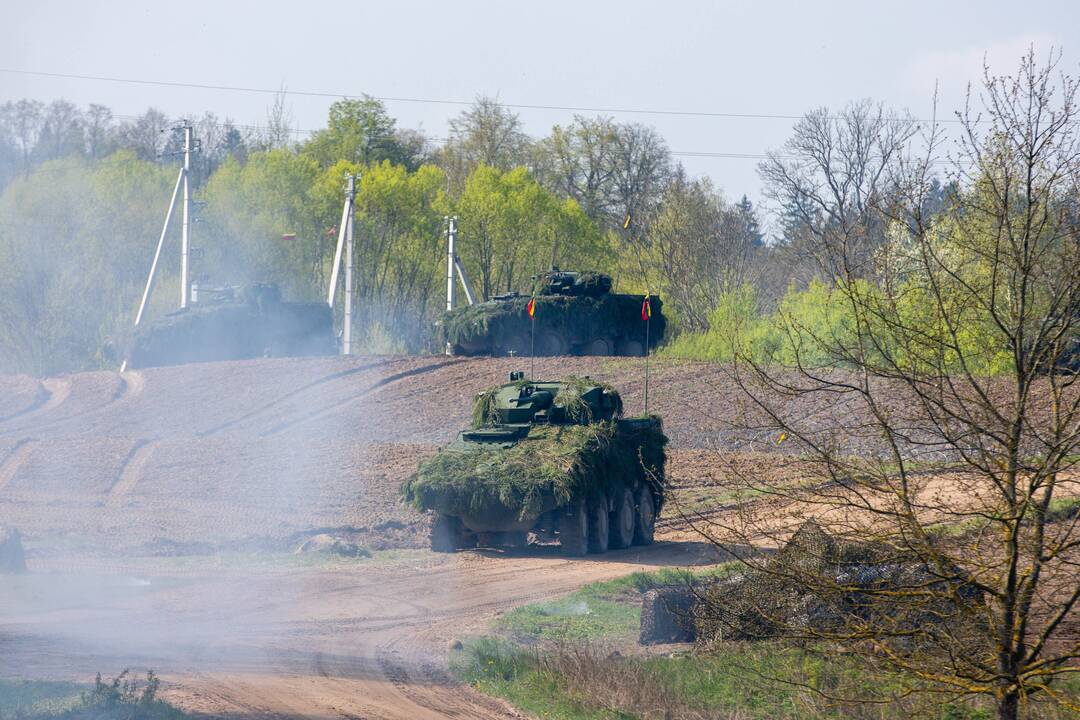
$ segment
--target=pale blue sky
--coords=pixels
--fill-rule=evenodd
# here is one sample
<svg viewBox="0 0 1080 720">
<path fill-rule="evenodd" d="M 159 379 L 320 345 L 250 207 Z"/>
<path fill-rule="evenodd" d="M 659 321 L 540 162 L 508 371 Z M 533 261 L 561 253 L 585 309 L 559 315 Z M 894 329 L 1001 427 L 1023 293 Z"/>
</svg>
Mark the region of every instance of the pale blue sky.
<svg viewBox="0 0 1080 720">
<path fill-rule="evenodd" d="M 479 94 L 496 95 L 506 103 L 761 114 L 797 115 L 820 105 L 836 107 L 865 96 L 927 116 L 936 79 L 941 83 L 941 107 L 950 111 L 961 103 L 967 82 L 978 77 L 984 53 L 996 69 L 1012 70 L 1025 47 L 1062 47 L 1068 71 L 1077 67 L 1080 4 L 1063 0 L 1012 2 L 763 2 L 441 2 L 205 2 L 3 0 L 1 13 L 8 37 L 0 46 L 1 68 L 264 88 L 469 101 Z M 0 73 L 0 101 L 25 97 L 104 103 L 120 115 L 135 115 L 152 105 L 172 115 L 214 112 L 243 124 L 263 124 L 271 95 L 20 76 Z M 760 153 L 779 146 L 789 134 L 792 120 L 612 114 L 617 118 L 655 125 L 676 152 Z M 679 157 L 692 174 L 708 174 L 728 197 L 761 194 L 753 159 Z M 453 105 L 388 102 L 401 127 L 422 126 L 431 136 L 445 136 L 447 119 L 462 109 Z M 321 127 L 331 98 L 289 97 L 296 128 Z M 528 131 L 537 136 L 572 118 L 570 111 L 520 110 Z"/>
</svg>

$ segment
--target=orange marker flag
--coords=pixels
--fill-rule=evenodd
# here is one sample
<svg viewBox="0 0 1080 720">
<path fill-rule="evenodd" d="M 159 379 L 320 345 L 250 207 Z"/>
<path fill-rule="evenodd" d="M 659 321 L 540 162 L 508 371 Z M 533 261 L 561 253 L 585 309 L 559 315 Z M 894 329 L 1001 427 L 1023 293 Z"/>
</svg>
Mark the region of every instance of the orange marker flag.
<svg viewBox="0 0 1080 720">
<path fill-rule="evenodd" d="M 536 303 L 535 298 L 530 298 L 527 304 L 527 308 L 528 316 L 532 319 L 535 315 Z"/>
</svg>

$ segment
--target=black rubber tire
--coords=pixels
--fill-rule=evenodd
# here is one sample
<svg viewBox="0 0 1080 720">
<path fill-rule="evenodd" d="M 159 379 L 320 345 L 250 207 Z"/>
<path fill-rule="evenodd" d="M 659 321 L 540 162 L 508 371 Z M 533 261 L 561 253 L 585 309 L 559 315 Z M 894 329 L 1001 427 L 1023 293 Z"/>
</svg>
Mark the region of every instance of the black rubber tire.
<svg viewBox="0 0 1080 720">
<path fill-rule="evenodd" d="M 655 501 L 651 489 L 646 486 L 639 489 L 637 496 L 633 544 L 641 546 L 653 544 L 655 528 Z"/>
<path fill-rule="evenodd" d="M 617 354 L 620 356 L 637 357 L 641 357 L 645 355 L 644 343 L 640 340 L 629 339 L 621 341 L 618 345 Z"/>
<path fill-rule="evenodd" d="M 560 519 L 559 537 L 562 554 L 569 556 L 583 556 L 588 552 L 589 538 L 589 527 L 587 506 L 583 499 L 572 503 L 563 509 Z"/>
<path fill-rule="evenodd" d="M 637 521 L 635 500 L 632 491 L 628 488 L 623 488 L 616 492 L 614 508 L 610 515 L 610 537 L 609 548 L 614 549 L 623 549 L 631 546 L 634 541 Z"/>
<path fill-rule="evenodd" d="M 568 346 L 564 338 L 561 334 L 549 330 L 538 333 L 535 339 L 536 344 L 535 349 L 536 355 L 546 357 L 567 355 L 568 350 Z"/>
<path fill-rule="evenodd" d="M 436 516 L 432 524 L 430 540 L 430 547 L 433 552 L 450 553 L 457 551 L 463 544 L 464 529 L 459 518 L 439 514 Z"/>
<path fill-rule="evenodd" d="M 615 355 L 615 344 L 610 338 L 602 337 L 596 337 L 584 344 L 581 351 L 583 355 L 592 356 L 610 356 Z"/>
<path fill-rule="evenodd" d="M 589 521 L 588 525 L 589 543 L 589 553 L 598 554 L 608 551 L 610 539 L 608 503 L 606 497 L 602 496 L 589 504 Z"/>
</svg>

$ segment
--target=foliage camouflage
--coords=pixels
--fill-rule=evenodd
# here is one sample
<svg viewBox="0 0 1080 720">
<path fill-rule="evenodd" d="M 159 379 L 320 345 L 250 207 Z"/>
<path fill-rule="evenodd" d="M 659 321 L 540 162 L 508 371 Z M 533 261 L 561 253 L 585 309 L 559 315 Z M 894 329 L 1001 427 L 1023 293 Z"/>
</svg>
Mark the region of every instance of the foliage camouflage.
<svg viewBox="0 0 1080 720">
<path fill-rule="evenodd" d="M 621 419 L 622 405 L 619 395 L 607 386 L 600 386 L 614 394 L 616 409 L 612 418 L 593 422 L 587 405 L 579 399 L 583 390 L 600 384 L 584 378 L 568 378 L 555 400 L 556 406 L 565 408 L 569 424 L 529 424 L 526 435 L 512 442 L 494 443 L 469 442 L 459 439 L 419 466 L 418 472 L 404 483 L 401 491 L 406 502 L 419 510 L 432 510 L 445 515 L 481 517 L 496 523 L 507 520 L 535 520 L 540 514 L 569 502 L 574 497 L 586 497 L 638 478 L 660 489 L 666 458 L 666 438 L 659 418 Z M 479 393 L 473 406 L 473 429 L 494 427 L 494 396 L 502 385 Z"/>
<path fill-rule="evenodd" d="M 866 639 L 866 626 L 885 624 L 890 628 L 884 639 L 897 650 L 909 651 L 921 646 L 932 633 L 949 633 L 972 652 L 977 652 L 972 631 L 979 625 L 983 596 L 968 583 L 959 568 L 930 568 L 923 559 L 885 544 L 847 541 L 831 536 L 812 520 L 804 522 L 788 542 L 763 566 L 694 590 L 698 602 L 691 612 L 697 640 L 703 643 L 796 636 L 826 639 Z"/>
<path fill-rule="evenodd" d="M 582 273 L 582 283 L 577 294 L 537 294 L 534 319 L 530 320 L 527 310 L 528 296 L 515 296 L 457 308 L 444 314 L 441 325 L 443 342 L 449 342 L 455 355 L 505 354 L 511 350 L 520 355 L 530 354 L 534 322 L 536 338 L 535 354 L 595 354 L 587 347 L 595 340 L 607 340 L 614 355 L 626 343 L 636 341 L 642 350 L 645 346 L 646 326 L 640 315 L 645 295 L 609 293 L 610 278 L 599 273 Z M 650 348 L 660 344 L 666 329 L 661 300 L 653 294 L 650 298 L 651 314 L 648 343 Z M 560 338 L 561 352 L 556 353 L 548 338 L 551 333 Z M 537 291 L 551 290 L 540 280 Z"/>
<path fill-rule="evenodd" d="M 255 286 L 257 292 L 245 291 L 237 301 L 203 305 L 196 303 L 183 310 L 172 313 L 155 322 L 140 328 L 135 335 L 130 361 L 132 367 L 161 366 L 197 362 L 243 359 L 267 356 L 305 356 L 333 354 L 336 350 L 332 314 L 328 305 L 320 302 L 294 303 L 282 302 L 276 288 L 272 286 Z"/>
</svg>

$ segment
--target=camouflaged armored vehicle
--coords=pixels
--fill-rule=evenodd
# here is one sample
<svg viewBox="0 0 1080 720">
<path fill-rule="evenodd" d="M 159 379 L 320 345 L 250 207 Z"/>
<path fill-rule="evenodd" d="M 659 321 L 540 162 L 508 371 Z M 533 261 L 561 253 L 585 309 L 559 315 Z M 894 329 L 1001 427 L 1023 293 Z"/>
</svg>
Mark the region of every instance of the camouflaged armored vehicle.
<svg viewBox="0 0 1080 720">
<path fill-rule="evenodd" d="M 665 437 L 659 417 L 622 418 L 622 399 L 613 388 L 586 378 L 570 378 L 557 382 L 524 380 L 520 372 L 513 372 L 508 383 L 480 393 L 474 402 L 472 427 L 460 433 L 453 442 L 423 464 L 401 487 L 404 500 L 419 510 L 434 512 L 431 548 L 442 553 L 482 545 L 525 545 L 530 539 L 542 542 L 558 540 L 565 554 L 578 555 L 652 543 L 655 521 L 664 502 Z"/>
<path fill-rule="evenodd" d="M 556 266 L 550 272 L 534 277 L 535 315 L 530 319 L 527 307 L 531 297 L 514 292 L 497 296 L 486 302 L 454 309 L 445 314 L 441 321 L 442 339 L 453 355 L 544 356 L 567 355 L 609 355 L 642 356 L 647 347 L 655 347 L 663 338 L 666 323 L 659 297 L 650 295 L 651 314 L 648 330 L 642 316 L 643 295 L 611 293 L 612 279 L 601 273 L 560 271 Z M 535 322 L 535 340 L 531 334 Z"/>
<path fill-rule="evenodd" d="M 138 330 L 133 340 L 130 361 L 132 367 L 162 366 L 189 363 L 262 357 L 330 355 L 337 351 L 331 308 L 324 302 L 283 302 L 277 285 L 261 283 L 242 287 L 229 287 L 200 290 L 196 302 Z"/>
</svg>

